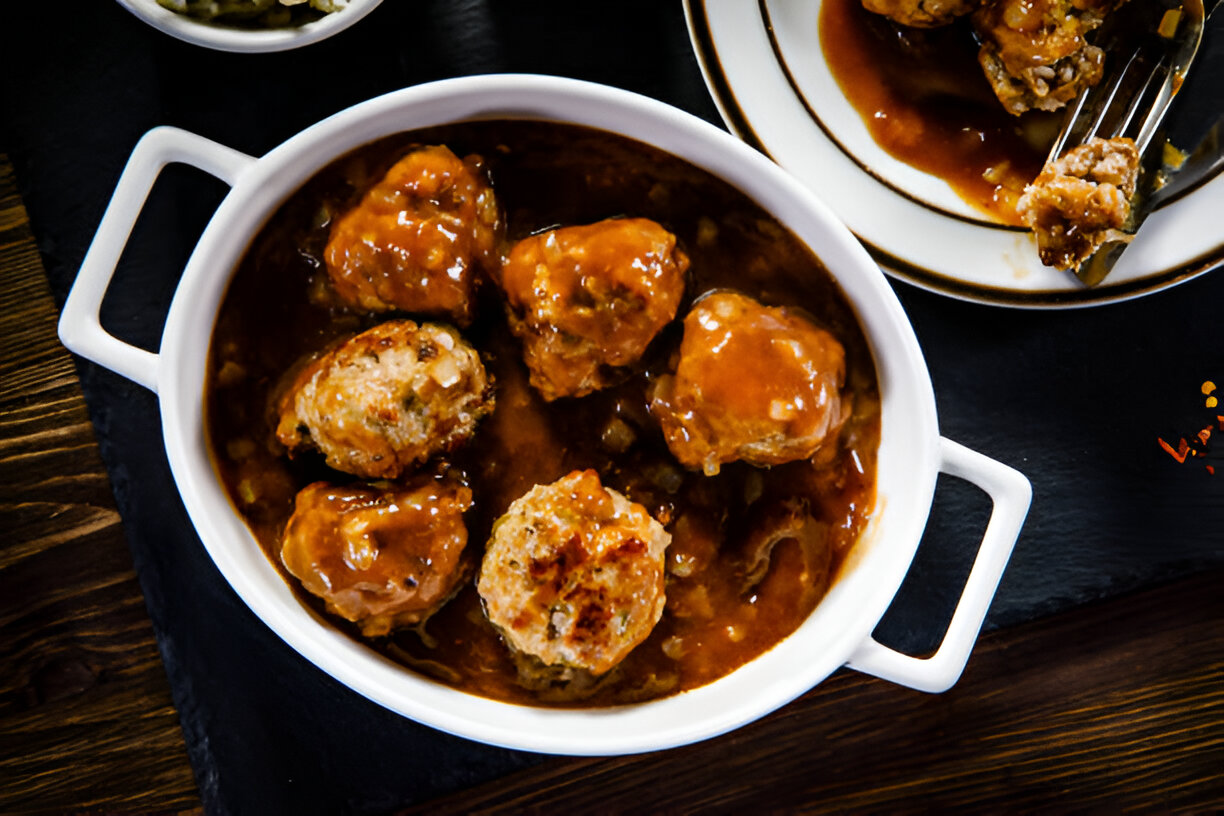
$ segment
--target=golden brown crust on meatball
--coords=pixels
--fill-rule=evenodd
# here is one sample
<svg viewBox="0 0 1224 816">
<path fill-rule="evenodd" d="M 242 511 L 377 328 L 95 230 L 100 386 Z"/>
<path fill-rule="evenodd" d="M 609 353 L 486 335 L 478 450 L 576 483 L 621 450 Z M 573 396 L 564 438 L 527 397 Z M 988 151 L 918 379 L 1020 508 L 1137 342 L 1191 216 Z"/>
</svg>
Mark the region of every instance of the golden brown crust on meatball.
<svg viewBox="0 0 1224 816">
<path fill-rule="evenodd" d="M 871 12 L 885 16 L 902 25 L 927 28 L 945 25 L 957 18 L 971 13 L 981 4 L 982 0 L 862 0 L 863 7 Z"/>
<path fill-rule="evenodd" d="M 598 676 L 610 670 L 650 633 L 664 609 L 664 552 L 671 537 L 644 507 L 603 486 L 594 470 L 575 471 L 550 485 L 538 485 L 511 504 L 506 514 L 496 522 L 481 567 L 477 586 L 489 619 L 516 651 L 535 656 L 546 665 L 579 668 Z"/>
<path fill-rule="evenodd" d="M 1136 188 L 1140 157 L 1133 141 L 1125 138 L 1107 140 L 1096 138 L 1067 152 L 1056 161 L 1048 163 L 1019 200 L 1017 208 L 1023 220 L 1035 233 L 1042 263 L 1065 271 L 1076 269 L 1107 241 L 1129 240 L 1129 236 L 1121 231 L 1130 215 L 1130 203 Z"/>
<path fill-rule="evenodd" d="M 471 490 L 457 483 L 420 477 L 408 485 L 335 486 L 321 481 L 301 489 L 282 539 L 281 561 L 309 592 L 325 600 L 328 611 L 358 624 L 364 637 L 383 636 L 397 627 L 422 623 L 454 595 L 465 575 L 461 557 L 468 538 L 463 514 L 472 504 Z"/>
<path fill-rule="evenodd" d="M 305 446 L 319 449 L 334 469 L 367 478 L 394 478 L 436 454 L 451 450 L 471 435 L 479 419 L 491 411 L 494 403 L 490 380 L 477 352 L 451 327 L 402 320 L 385 322 L 344 342 L 303 367 L 278 400 L 277 438 L 292 453 Z"/>
<path fill-rule="evenodd" d="M 1029 109 L 1058 110 L 1085 89 L 1097 83 L 1102 76 L 1104 53 L 1086 41 L 1086 35 L 1101 24 L 1104 16 L 1121 4 L 1122 0 L 991 0 L 972 15 L 973 26 L 981 42 L 979 61 L 996 95 L 1010 113 L 1018 115 Z"/>
<path fill-rule="evenodd" d="M 569 396 L 581 396 L 609 385 L 616 377 L 610 370 L 635 364 L 661 329 L 674 318 L 684 291 L 688 257 L 676 247 L 676 237 L 652 220 L 634 218 L 605 220 L 594 224 L 551 230 L 519 241 L 512 249 L 501 270 L 501 284 L 506 293 L 512 330 L 523 341 L 524 357 L 531 374 L 531 383 L 547 401 Z"/>
<path fill-rule="evenodd" d="M 749 297 L 731 292 L 715 292 L 697 301 L 686 317 L 675 374 L 659 378 L 652 396 L 651 413 L 658 418 L 670 450 L 682 464 L 716 474 L 722 464 L 738 460 L 764 466 L 811 458 L 830 440 L 835 440 L 849 412 L 841 396 L 845 375 L 845 351 L 837 339 L 792 309 L 765 306 Z"/>
<path fill-rule="evenodd" d="M 358 205 L 334 224 L 324 255 L 332 286 L 343 301 L 362 310 L 376 312 L 395 310 L 445 317 L 467 326 L 472 316 L 474 291 L 479 270 L 492 271 L 496 265 L 496 245 L 503 227 L 497 203 L 477 155 L 460 160 L 444 145 L 416 148 L 397 163 L 364 196 Z"/>
</svg>

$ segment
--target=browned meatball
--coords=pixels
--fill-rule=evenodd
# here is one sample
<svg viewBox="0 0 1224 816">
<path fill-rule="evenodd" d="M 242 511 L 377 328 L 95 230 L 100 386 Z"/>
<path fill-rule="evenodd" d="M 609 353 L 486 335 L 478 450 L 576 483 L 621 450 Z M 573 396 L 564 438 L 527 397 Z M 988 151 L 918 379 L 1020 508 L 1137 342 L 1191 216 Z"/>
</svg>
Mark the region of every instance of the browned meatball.
<svg viewBox="0 0 1224 816">
<path fill-rule="evenodd" d="M 452 327 L 401 320 L 384 323 L 352 338 L 304 366 L 278 401 L 277 437 L 292 453 L 301 447 L 315 447 L 323 453 L 330 467 L 365 478 L 393 478 L 438 453 L 451 450 L 472 434 L 479 419 L 491 411 L 494 403 L 490 381 L 477 352 Z"/>
<path fill-rule="evenodd" d="M 918 27 L 934 27 L 948 24 L 956 18 L 971 13 L 981 4 L 982 0 L 862 0 L 862 4 L 868 11 L 885 16 L 903 25 Z"/>
<path fill-rule="evenodd" d="M 409 485 L 361 486 L 337 486 L 319 481 L 300 490 L 282 539 L 281 561 L 307 591 L 325 600 L 327 610 L 359 625 L 363 636 L 382 636 L 398 627 L 420 623 L 438 610 L 457 590 L 465 574 L 460 559 L 468 538 L 463 514 L 472 504 L 471 490 L 459 484 L 420 477 Z"/>
<path fill-rule="evenodd" d="M 512 330 L 522 341 L 532 384 L 546 400 L 584 395 L 613 383 L 616 369 L 635 363 L 661 329 L 675 316 L 684 290 L 688 258 L 676 245 L 676 237 L 651 220 L 635 218 L 606 220 L 591 225 L 562 228 L 531 236 L 515 244 L 502 268 L 501 282 L 507 296 Z"/>
<path fill-rule="evenodd" d="M 471 321 L 478 270 L 496 268 L 496 246 L 502 224 L 494 194 L 476 155 L 461 160 L 443 145 L 415 149 L 391 168 L 383 179 L 365 194 L 359 205 L 336 221 L 325 250 L 325 262 L 334 290 L 343 300 L 363 310 L 377 312 L 396 310 L 448 317 L 463 326 Z"/>
<path fill-rule="evenodd" d="M 1063 270 L 1075 270 L 1107 241 L 1129 240 L 1129 235 L 1121 232 L 1130 214 L 1130 203 L 1136 188 L 1140 156 L 1133 141 L 1125 138 L 1106 140 L 1098 138 L 1070 150 L 1057 160 L 1046 165 L 1018 202 L 1018 211 L 1027 226 L 1034 230 L 1042 263 Z"/>
<path fill-rule="evenodd" d="M 609 671 L 651 632 L 664 609 L 664 553 L 671 536 L 642 506 L 603 486 L 594 470 L 576 471 L 549 485 L 538 485 L 511 504 L 506 514 L 496 522 L 482 564 L 477 586 L 489 618 L 515 650 L 534 656 L 547 665 L 574 667 L 598 675 Z"/>
<path fill-rule="evenodd" d="M 981 42 L 979 61 L 998 98 L 1009 112 L 1017 115 L 1029 109 L 1056 110 L 1099 81 L 1103 70 L 1104 52 L 1086 41 L 1085 36 L 1100 25 L 1105 15 L 1120 5 L 1123 0 L 990 0 L 972 16 L 974 28 Z"/>
<path fill-rule="evenodd" d="M 681 463 L 715 475 L 724 463 L 741 460 L 757 465 L 773 465 L 812 457 L 829 440 L 835 440 L 849 411 L 841 396 L 845 373 L 844 349 L 835 337 L 792 309 L 767 307 L 746 296 L 730 292 L 715 292 L 698 301 L 687 315 L 675 374 L 658 380 L 652 398 L 651 412 L 658 418 L 671 451 Z"/>
</svg>

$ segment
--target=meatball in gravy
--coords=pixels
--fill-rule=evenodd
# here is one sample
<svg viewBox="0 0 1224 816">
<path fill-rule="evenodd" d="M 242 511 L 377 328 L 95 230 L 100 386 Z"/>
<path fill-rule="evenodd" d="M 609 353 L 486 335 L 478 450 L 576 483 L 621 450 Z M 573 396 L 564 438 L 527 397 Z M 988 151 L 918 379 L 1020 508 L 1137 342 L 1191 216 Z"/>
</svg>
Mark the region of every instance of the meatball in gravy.
<svg viewBox="0 0 1224 816">
<path fill-rule="evenodd" d="M 871 12 L 885 16 L 902 25 L 927 28 L 945 25 L 957 18 L 971 13 L 981 4 L 981 0 L 862 0 L 864 8 Z"/>
<path fill-rule="evenodd" d="M 506 293 L 512 330 L 521 339 L 531 382 L 546 400 L 587 395 L 618 380 L 618 370 L 637 362 L 656 335 L 675 315 L 684 291 L 688 257 L 676 246 L 676 237 L 652 220 L 629 217 L 552 230 L 529 237 L 515 244 L 501 270 L 501 284 Z"/>
<path fill-rule="evenodd" d="M 391 168 L 363 197 L 357 207 L 342 216 L 333 227 L 323 256 L 335 294 L 351 306 L 370 312 L 397 310 L 447 318 L 466 326 L 473 316 L 473 294 L 479 272 L 496 267 L 496 247 L 503 227 L 497 203 L 477 155 L 461 160 L 444 145 L 415 148 Z"/>
<path fill-rule="evenodd" d="M 1028 187 L 1018 203 L 1018 209 L 1025 223 L 1036 235 L 1040 257 L 1045 265 L 1065 270 L 1075 270 L 1108 241 L 1129 241 L 1131 236 L 1121 231 L 1127 223 L 1137 183 L 1140 157 L 1134 141 L 1124 138 L 1106 140 L 1097 138 L 1072 149 L 1046 166 L 1036 180 Z"/>
<path fill-rule="evenodd" d="M 672 537 L 642 506 L 603 486 L 595 470 L 575 471 L 550 485 L 538 485 L 511 504 L 506 514 L 495 523 L 476 584 L 488 617 L 515 651 L 531 655 L 548 666 L 567 666 L 600 675 L 609 671 L 649 634 L 662 615 L 664 604 L 664 552 Z"/>
<path fill-rule="evenodd" d="M 385 322 L 348 340 L 303 366 L 277 401 L 276 437 L 293 453 L 302 448 L 318 448 L 332 468 L 365 478 L 394 478 L 436 454 L 452 450 L 472 434 L 479 419 L 494 408 L 491 382 L 477 352 L 451 327 L 397 320 Z"/>
<path fill-rule="evenodd" d="M 399 627 L 421 623 L 440 608 L 459 588 L 465 576 L 461 555 L 468 539 L 463 514 L 472 504 L 472 492 L 465 486 L 424 477 L 407 485 L 363 486 L 338 486 L 319 481 L 300 490 L 282 539 L 281 560 L 288 571 L 311 593 L 323 599 L 329 611 L 357 624 L 365 637 L 382 636 Z"/>
<path fill-rule="evenodd" d="M 696 302 L 684 321 L 684 331 L 674 375 L 660 377 L 653 392 L 651 412 L 658 418 L 671 453 L 683 464 L 714 476 L 723 464 L 739 460 L 762 467 L 814 457 L 828 441 L 835 440 L 850 410 L 841 397 L 845 374 L 845 352 L 837 338 L 794 310 L 783 307 L 767 307 L 749 297 L 731 292 L 715 292 Z"/>
<path fill-rule="evenodd" d="M 1103 74 L 1104 52 L 1086 41 L 1086 35 L 1101 24 L 1105 15 L 1121 4 L 1122 0 L 991 0 L 972 16 L 974 30 L 981 43 L 979 61 L 996 95 L 1007 111 L 1017 115 L 1031 109 L 1051 111 L 1059 109 L 1085 89 L 1096 84 Z"/>
</svg>

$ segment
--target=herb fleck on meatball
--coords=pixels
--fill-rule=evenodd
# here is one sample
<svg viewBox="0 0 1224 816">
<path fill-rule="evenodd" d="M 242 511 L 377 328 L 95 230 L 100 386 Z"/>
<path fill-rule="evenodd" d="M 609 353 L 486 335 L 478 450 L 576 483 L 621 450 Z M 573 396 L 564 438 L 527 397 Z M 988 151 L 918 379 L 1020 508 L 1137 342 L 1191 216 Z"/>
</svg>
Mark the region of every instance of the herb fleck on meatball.
<svg viewBox="0 0 1224 816">
<path fill-rule="evenodd" d="M 595 470 L 575 471 L 550 485 L 537 485 L 513 503 L 496 523 L 482 563 L 477 587 L 489 619 L 516 651 L 537 657 L 542 663 L 583 669 L 596 676 L 609 671 L 650 634 L 664 609 L 664 551 L 672 538 L 644 507 L 603 486 Z"/>
<path fill-rule="evenodd" d="M 317 448 L 335 469 L 366 478 L 394 478 L 436 454 L 452 450 L 472 434 L 479 419 L 491 411 L 494 403 L 490 381 L 477 352 L 451 327 L 402 320 L 386 322 L 352 338 L 304 366 L 278 401 L 277 437 L 292 453 L 302 448 Z"/>
</svg>

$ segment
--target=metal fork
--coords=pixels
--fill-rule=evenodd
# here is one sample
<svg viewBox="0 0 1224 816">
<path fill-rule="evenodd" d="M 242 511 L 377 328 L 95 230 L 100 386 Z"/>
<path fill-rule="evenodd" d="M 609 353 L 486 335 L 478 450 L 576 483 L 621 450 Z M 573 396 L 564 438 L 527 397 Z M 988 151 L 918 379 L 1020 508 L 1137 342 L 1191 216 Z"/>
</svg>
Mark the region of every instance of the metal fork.
<svg viewBox="0 0 1224 816">
<path fill-rule="evenodd" d="M 1140 173 L 1129 216 L 1121 231 L 1133 236 L 1151 210 L 1152 197 L 1162 163 L 1163 139 L 1156 140 L 1169 108 L 1201 46 L 1206 16 L 1203 0 L 1131 0 L 1108 19 L 1093 42 L 1106 52 L 1106 74 L 1097 85 L 1080 94 L 1067 116 L 1046 162 L 1057 160 L 1071 146 L 1083 144 L 1094 137 L 1107 138 L 1132 137 L 1140 154 Z M 1089 287 L 1100 283 L 1110 272 L 1129 243 L 1128 239 L 1106 243 L 1076 269 L 1076 276 Z M 1209 0 L 1213 10 L 1221 0 Z"/>
</svg>

